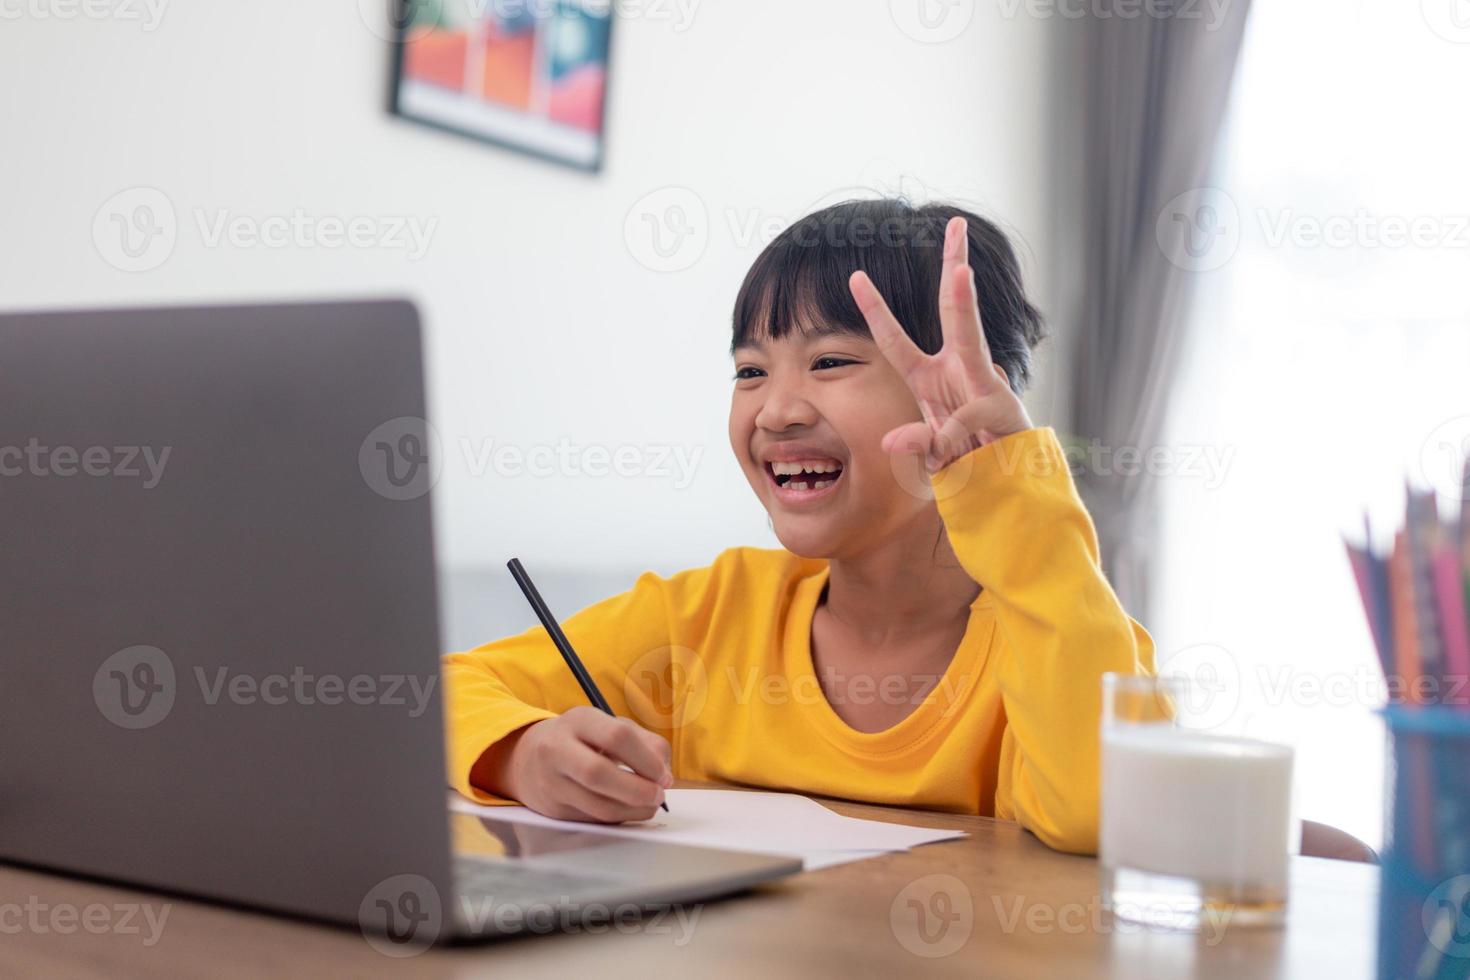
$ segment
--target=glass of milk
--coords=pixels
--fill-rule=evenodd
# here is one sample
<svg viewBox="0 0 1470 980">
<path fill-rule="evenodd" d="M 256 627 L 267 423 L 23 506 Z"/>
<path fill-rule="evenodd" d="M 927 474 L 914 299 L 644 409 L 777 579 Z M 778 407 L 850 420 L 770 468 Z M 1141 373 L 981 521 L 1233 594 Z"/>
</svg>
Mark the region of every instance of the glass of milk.
<svg viewBox="0 0 1470 980">
<path fill-rule="evenodd" d="M 1287 899 L 1289 855 L 1294 827 L 1291 803 L 1293 750 L 1288 746 L 1191 726 L 1190 680 L 1183 677 L 1153 677 L 1107 673 L 1103 677 L 1100 852 L 1102 904 L 1118 919 L 1170 928 L 1218 933 L 1231 926 L 1279 925 L 1284 919 Z"/>
</svg>

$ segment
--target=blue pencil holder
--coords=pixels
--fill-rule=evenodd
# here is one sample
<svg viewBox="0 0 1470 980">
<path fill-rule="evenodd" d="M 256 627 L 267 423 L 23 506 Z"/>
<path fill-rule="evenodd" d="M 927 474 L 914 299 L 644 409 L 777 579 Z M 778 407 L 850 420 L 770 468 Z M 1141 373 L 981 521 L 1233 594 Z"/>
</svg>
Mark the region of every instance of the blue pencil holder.
<svg viewBox="0 0 1470 980">
<path fill-rule="evenodd" d="M 1391 706 L 1383 711 L 1388 737 L 1385 836 L 1379 911 L 1378 980 L 1465 980 L 1470 977 L 1470 710 L 1442 706 Z"/>
</svg>

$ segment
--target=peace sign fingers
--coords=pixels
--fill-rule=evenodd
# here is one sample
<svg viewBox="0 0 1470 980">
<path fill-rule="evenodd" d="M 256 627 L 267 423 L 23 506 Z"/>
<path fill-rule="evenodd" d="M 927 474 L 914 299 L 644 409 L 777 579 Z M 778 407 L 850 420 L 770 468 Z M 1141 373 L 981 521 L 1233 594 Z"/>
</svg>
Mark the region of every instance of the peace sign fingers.
<svg viewBox="0 0 1470 980">
<path fill-rule="evenodd" d="M 991 376 L 991 354 L 986 340 L 979 310 L 973 270 L 969 263 L 968 221 L 961 217 L 954 217 L 946 227 L 943 268 L 939 293 L 939 308 L 944 350 L 955 354 L 976 377 L 982 379 Z"/>
<path fill-rule="evenodd" d="M 853 272 L 848 285 L 878 349 L 912 392 L 923 419 L 892 429 L 881 442 L 889 453 L 921 452 L 939 466 L 978 445 L 1031 426 L 1023 405 L 1008 384 L 1005 373 L 995 365 L 983 331 L 974 272 L 969 263 L 968 223 L 958 215 L 946 225 L 942 271 L 938 298 L 943 347 L 934 355 L 926 354 L 905 331 L 870 278 L 864 271 Z"/>
<path fill-rule="evenodd" d="M 885 300 L 865 272 L 859 270 L 850 276 L 849 287 L 879 350 L 900 375 L 906 379 L 925 362 L 928 356 L 911 339 L 893 315 Z"/>
</svg>

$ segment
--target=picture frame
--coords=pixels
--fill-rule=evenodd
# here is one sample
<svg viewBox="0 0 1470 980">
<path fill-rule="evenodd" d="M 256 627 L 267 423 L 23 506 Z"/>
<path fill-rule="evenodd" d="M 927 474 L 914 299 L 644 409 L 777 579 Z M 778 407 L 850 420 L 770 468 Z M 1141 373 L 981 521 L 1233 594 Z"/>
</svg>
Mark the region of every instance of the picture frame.
<svg viewBox="0 0 1470 980">
<path fill-rule="evenodd" d="M 395 35 L 390 111 L 398 117 L 592 173 L 601 172 L 605 152 L 606 114 L 614 6 L 607 0 L 393 0 Z"/>
</svg>

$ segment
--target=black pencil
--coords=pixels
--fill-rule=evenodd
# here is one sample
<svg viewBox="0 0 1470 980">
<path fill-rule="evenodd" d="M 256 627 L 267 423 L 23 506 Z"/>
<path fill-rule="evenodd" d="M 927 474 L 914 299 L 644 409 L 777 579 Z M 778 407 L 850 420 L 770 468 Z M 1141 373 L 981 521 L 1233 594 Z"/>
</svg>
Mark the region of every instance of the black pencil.
<svg viewBox="0 0 1470 980">
<path fill-rule="evenodd" d="M 551 613 L 529 576 L 517 558 L 512 558 L 506 565 L 554 643 L 591 704 L 611 716 L 616 717 L 610 706 L 588 673 L 556 619 Z M 664 811 L 669 812 L 666 802 L 660 804 Z"/>
</svg>

